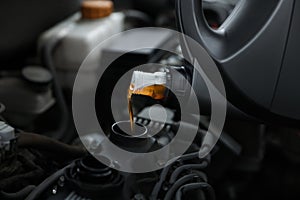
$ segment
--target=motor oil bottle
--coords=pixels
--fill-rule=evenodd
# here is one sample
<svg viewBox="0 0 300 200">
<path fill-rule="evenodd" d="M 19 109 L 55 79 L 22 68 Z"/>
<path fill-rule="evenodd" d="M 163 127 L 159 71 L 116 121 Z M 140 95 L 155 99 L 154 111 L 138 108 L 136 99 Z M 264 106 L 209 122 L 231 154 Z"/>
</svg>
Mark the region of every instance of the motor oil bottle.
<svg viewBox="0 0 300 200">
<path fill-rule="evenodd" d="M 131 83 L 128 90 L 128 109 L 130 118 L 131 126 L 133 129 L 134 117 L 134 110 L 139 110 L 139 107 L 144 106 L 150 101 L 160 102 L 163 101 L 166 96 L 167 90 L 166 84 L 167 82 L 167 76 L 166 72 L 160 72 L 150 73 L 138 71 L 134 71 L 132 78 Z M 139 97 L 137 98 L 143 101 L 144 102 L 137 102 L 137 100 L 133 106 L 133 98 L 134 96 Z"/>
</svg>

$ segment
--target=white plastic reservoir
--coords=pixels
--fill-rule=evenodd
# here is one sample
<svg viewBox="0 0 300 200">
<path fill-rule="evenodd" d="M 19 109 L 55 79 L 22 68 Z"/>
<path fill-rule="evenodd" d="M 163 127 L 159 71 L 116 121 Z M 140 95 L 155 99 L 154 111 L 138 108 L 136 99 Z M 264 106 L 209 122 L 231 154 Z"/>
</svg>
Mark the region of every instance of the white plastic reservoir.
<svg viewBox="0 0 300 200">
<path fill-rule="evenodd" d="M 100 1 L 91 1 L 90 5 L 87 3 L 82 5 L 82 11 L 75 14 L 44 33 L 40 38 L 39 43 L 39 48 L 52 38 L 62 34 L 65 35 L 53 54 L 53 60 L 59 74 L 63 80 L 63 86 L 72 87 L 74 77 L 81 64 L 90 52 L 99 44 L 113 35 L 123 31 L 124 29 L 124 14 L 120 12 L 112 12 L 112 9 L 106 5 L 99 4 Z M 100 66 L 101 54 L 101 48 L 96 54 L 89 60 L 96 64 L 95 66 L 102 67 Z M 94 72 L 86 72 L 90 74 Z M 106 2 L 105 0 L 100 2 Z"/>
</svg>

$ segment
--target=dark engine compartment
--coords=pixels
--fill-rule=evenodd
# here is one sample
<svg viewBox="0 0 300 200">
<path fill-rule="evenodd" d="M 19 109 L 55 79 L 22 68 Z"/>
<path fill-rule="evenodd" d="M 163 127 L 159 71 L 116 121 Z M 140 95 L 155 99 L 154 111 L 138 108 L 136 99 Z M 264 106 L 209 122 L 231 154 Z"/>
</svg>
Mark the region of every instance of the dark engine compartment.
<svg viewBox="0 0 300 200">
<path fill-rule="evenodd" d="M 81 88 L 73 88 L 80 65 L 86 61 L 78 55 L 90 47 L 84 43 L 76 43 L 83 34 L 92 39 L 97 31 L 91 28 L 96 21 L 83 20 L 78 13 L 81 1 L 45 2 L 41 6 L 36 2 L 23 2 L 15 1 L 5 3 L 3 15 L 11 9 L 20 14 L 11 19 L 2 17 L 4 27 L 0 52 L 0 199 L 7 200 L 25 199 L 30 200 L 40 199 L 47 200 L 85 200 L 89 199 L 104 200 L 216 200 L 220 199 L 227 200 L 299 199 L 300 171 L 300 133 L 297 125 L 293 123 L 264 121 L 239 109 L 228 101 L 227 114 L 223 130 L 211 152 L 200 156 L 207 139 L 214 141 L 216 134 L 210 130 L 212 101 L 207 100 L 207 89 L 205 85 L 200 89 L 201 93 L 198 99 L 202 115 L 188 114 L 192 121 L 199 118 L 199 124 L 185 122 L 177 94 L 186 96 L 189 91 L 187 86 L 181 83 L 183 76 L 192 86 L 195 72 L 191 63 L 183 57 L 185 50 L 182 46 L 182 39 L 158 31 L 154 33 L 149 29 L 140 29 L 135 32 L 125 32 L 104 48 L 93 46 L 96 50 L 98 67 L 109 64 L 97 86 L 94 98 L 97 119 L 105 134 L 97 133 L 92 127 L 81 134 L 74 119 L 74 93 L 79 91 L 83 98 L 91 93 L 85 91 L 94 79 L 95 70 L 87 71 L 87 76 Z M 107 16 L 105 23 L 96 26 L 107 26 L 105 30 L 116 30 L 107 33 L 106 39 L 115 34 L 136 28 L 159 27 L 178 30 L 178 23 L 175 13 L 175 1 L 171 0 L 158 1 L 138 0 L 118 1 L 114 0 L 114 12 Z M 131 74 L 135 70 L 146 71 L 144 67 L 134 69 L 146 64 L 147 72 L 157 72 L 163 68 L 173 82 L 169 87 L 179 87 L 175 92 L 171 91 L 164 100 L 137 95 L 132 98 L 134 105 L 134 120 L 141 130 L 147 132 L 147 137 L 129 137 L 121 127 L 117 130 L 112 128 L 115 124 L 129 120 L 126 95 L 129 85 L 117 82 L 126 74 Z M 134 173 L 123 170 L 120 160 L 105 156 L 107 151 L 105 144 L 107 139 L 124 151 L 143 154 L 154 152 L 167 146 L 175 139 L 181 127 L 185 130 L 186 139 L 192 137 L 192 132 L 197 133 L 183 155 L 177 157 L 176 150 L 171 148 L 166 151 L 165 159 L 142 160 L 128 159 L 133 168 L 140 169 L 140 164 L 147 165 L 147 162 L 155 162 L 158 170 Z M 217 30 L 232 12 L 239 1 L 206 1 L 202 3 L 207 25 L 213 30 Z M 145 49 L 129 50 L 138 42 L 155 46 L 155 49 Z M 70 52 L 75 61 L 66 60 Z M 122 93 L 115 92 L 116 86 L 120 86 Z M 162 49 L 171 48 L 175 54 Z M 94 53 L 84 56 L 93 59 Z M 86 119 L 86 126 L 90 127 L 89 123 L 90 119 Z M 113 57 L 117 58 L 111 63 L 107 63 Z M 83 29 L 71 29 L 79 25 Z M 87 117 L 82 110 L 82 119 Z M 153 105 L 159 105 L 155 112 Z M 185 138 L 178 143 L 185 144 Z M 68 64 L 75 67 L 70 70 Z M 74 48 L 71 52 L 68 45 Z M 76 57 L 81 62 L 76 63 Z M 150 64 L 157 63 L 158 67 Z M 118 111 L 112 111 L 111 107 Z"/>
</svg>

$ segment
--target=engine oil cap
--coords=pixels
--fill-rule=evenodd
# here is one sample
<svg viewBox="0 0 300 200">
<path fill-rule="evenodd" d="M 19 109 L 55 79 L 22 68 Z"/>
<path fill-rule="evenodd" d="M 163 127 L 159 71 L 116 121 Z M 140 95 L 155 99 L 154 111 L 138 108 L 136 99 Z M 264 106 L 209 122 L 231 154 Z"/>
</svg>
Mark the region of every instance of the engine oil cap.
<svg viewBox="0 0 300 200">
<path fill-rule="evenodd" d="M 102 18 L 108 16 L 113 12 L 114 6 L 113 2 L 109 0 L 96 0 L 98 1 L 92 0 L 85 0 L 87 1 L 83 1 L 81 8 L 82 18 L 87 19 L 95 19 Z"/>
</svg>

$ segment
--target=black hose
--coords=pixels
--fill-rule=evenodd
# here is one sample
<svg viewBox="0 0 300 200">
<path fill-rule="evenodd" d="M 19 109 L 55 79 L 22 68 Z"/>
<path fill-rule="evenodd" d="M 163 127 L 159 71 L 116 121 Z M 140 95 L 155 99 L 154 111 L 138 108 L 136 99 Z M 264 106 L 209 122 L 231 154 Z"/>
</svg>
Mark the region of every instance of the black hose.
<svg viewBox="0 0 300 200">
<path fill-rule="evenodd" d="M 11 200 L 22 200 L 26 198 L 30 193 L 31 192 L 35 189 L 35 186 L 33 185 L 28 185 L 28 186 L 17 192 L 13 193 L 9 193 L 2 191 L 0 193 L 0 199 Z"/>
<path fill-rule="evenodd" d="M 186 170 L 195 169 L 195 170 L 202 169 L 208 166 L 208 164 L 205 160 L 203 163 L 197 164 L 192 164 L 184 165 L 179 167 L 172 173 L 169 183 L 172 184 L 173 184 L 181 173 Z"/>
<path fill-rule="evenodd" d="M 192 183 L 181 186 L 176 193 L 176 200 L 181 200 L 182 198 L 182 194 L 183 194 L 188 191 L 198 189 L 204 189 L 206 190 L 209 197 L 207 199 L 211 200 L 215 200 L 215 194 L 213 189 L 208 183 L 204 183 L 204 182 L 202 183 Z"/>
<path fill-rule="evenodd" d="M 69 118 L 70 118 L 68 109 L 65 100 L 61 86 L 57 77 L 56 70 L 53 61 L 52 54 L 55 48 L 64 37 L 67 32 L 66 30 L 62 30 L 59 34 L 56 35 L 56 37 L 49 39 L 40 49 L 42 64 L 49 69 L 53 76 L 53 85 L 54 95 L 56 98 L 58 107 L 60 111 L 60 115 L 58 117 L 60 118 L 60 122 L 58 128 L 54 131 L 49 133 L 49 135 L 53 138 L 60 140 L 62 140 L 64 136 L 67 131 L 69 123 Z"/>
<path fill-rule="evenodd" d="M 169 165 L 163 169 L 161 173 L 159 182 L 157 182 L 153 189 L 151 194 L 151 198 L 156 200 L 157 198 L 162 185 L 165 180 L 170 169 L 172 165 L 171 163 L 170 165 Z M 197 158 L 201 160 L 206 160 L 209 164 L 210 160 L 210 155 L 204 158 L 199 158 L 199 151 L 187 154 L 180 156 L 177 158 L 172 159 L 172 160 L 185 161 L 195 159 Z M 197 131 L 202 134 L 199 130 Z M 186 124 L 186 126 L 188 125 L 190 124 Z M 197 127 L 196 127 L 197 129 L 199 128 Z M 193 128 L 195 128 L 194 126 Z"/>
<path fill-rule="evenodd" d="M 69 145 L 39 134 L 27 133 L 21 132 L 18 136 L 18 146 L 22 148 L 30 148 L 35 149 L 41 151 L 50 158 L 56 161 L 65 163 L 71 160 L 79 158 L 85 156 L 87 153 L 86 149 L 82 147 L 74 146 Z"/>
<path fill-rule="evenodd" d="M 0 114 L 1 114 L 5 111 L 5 107 L 1 102 L 0 104 Z"/>
<path fill-rule="evenodd" d="M 204 172 L 200 171 L 193 171 L 192 169 L 192 173 L 194 173 L 198 175 L 202 182 L 207 182 L 208 180 L 207 176 Z"/>
<path fill-rule="evenodd" d="M 163 183 L 166 179 L 167 175 L 169 171 L 172 166 L 172 164 L 171 164 L 167 166 L 162 170 L 159 181 L 154 187 L 151 194 L 151 198 L 153 199 L 157 199 L 159 192 Z M 185 161 L 197 158 L 199 158 L 199 152 L 193 152 L 193 153 L 182 155 L 183 156 L 176 158 L 180 161 Z M 206 157 L 205 159 L 207 159 Z"/>
<path fill-rule="evenodd" d="M 159 182 L 157 182 L 152 191 L 151 195 L 151 199 L 156 200 L 157 198 L 162 185 L 166 178 L 170 168 L 172 167 L 172 164 L 171 164 L 167 166 L 162 170 L 162 171 L 160 175 L 160 177 Z"/>
<path fill-rule="evenodd" d="M 124 12 L 125 16 L 125 20 L 128 21 L 134 20 L 141 21 L 143 24 L 143 26 L 153 26 L 154 23 L 152 18 L 147 14 L 141 11 L 137 10 L 127 10 Z"/>
<path fill-rule="evenodd" d="M 193 180 L 193 179 L 198 177 L 197 174 L 188 174 L 190 175 L 186 175 L 176 181 L 169 189 L 165 196 L 164 200 L 171 200 L 174 195 L 175 192 L 183 185 L 192 180 Z"/>
</svg>

